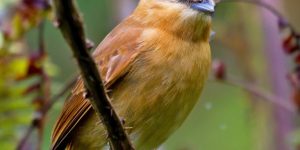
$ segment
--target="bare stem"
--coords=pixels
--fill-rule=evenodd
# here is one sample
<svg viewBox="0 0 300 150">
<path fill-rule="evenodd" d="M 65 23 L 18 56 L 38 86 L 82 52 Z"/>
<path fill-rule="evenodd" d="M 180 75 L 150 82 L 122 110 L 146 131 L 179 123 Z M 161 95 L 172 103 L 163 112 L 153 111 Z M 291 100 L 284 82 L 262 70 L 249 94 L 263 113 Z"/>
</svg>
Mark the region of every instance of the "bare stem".
<svg viewBox="0 0 300 150">
<path fill-rule="evenodd" d="M 24 136 L 20 141 L 18 144 L 16 149 L 18 150 L 22 150 L 26 145 L 27 142 L 33 132 L 33 131 L 35 127 L 34 125 L 30 125 L 28 129 L 26 131 Z"/>
<path fill-rule="evenodd" d="M 292 113 L 296 113 L 297 111 L 295 107 L 292 103 L 285 103 L 288 101 L 280 97 L 267 92 L 259 87 L 259 86 L 241 81 L 237 80 L 232 77 L 228 77 L 227 75 L 226 79 L 213 79 L 216 81 L 226 84 L 230 85 L 235 86 L 252 94 L 275 105 L 284 109 Z"/>
<path fill-rule="evenodd" d="M 51 98 L 49 102 L 45 104 L 42 110 L 41 110 L 43 114 L 47 114 L 48 112 L 58 100 L 68 92 L 74 85 L 77 80 L 78 79 L 74 77 L 72 78 L 71 79 L 71 80 L 67 82 L 63 88 L 55 95 Z"/>
<path fill-rule="evenodd" d="M 116 150 L 132 150 L 134 149 L 129 140 L 127 135 L 117 114 L 113 108 L 106 94 L 104 85 L 99 75 L 96 65 L 88 51 L 86 44 L 84 31 L 82 23 L 81 18 L 72 0 L 54 0 L 55 9 L 58 23 L 58 26 L 62 33 L 64 37 L 72 49 L 74 55 L 76 59 L 82 75 L 87 91 L 91 97 L 89 98 L 92 105 L 95 111 L 102 121 L 108 133 L 108 137 L 113 149 Z"/>
</svg>

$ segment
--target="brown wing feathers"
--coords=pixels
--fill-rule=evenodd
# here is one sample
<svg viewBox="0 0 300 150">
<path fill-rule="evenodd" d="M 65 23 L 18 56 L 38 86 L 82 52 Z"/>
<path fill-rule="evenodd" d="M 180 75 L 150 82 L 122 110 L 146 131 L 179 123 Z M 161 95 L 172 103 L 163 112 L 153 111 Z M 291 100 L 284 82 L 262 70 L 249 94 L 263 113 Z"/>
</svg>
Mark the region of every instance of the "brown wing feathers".
<svg viewBox="0 0 300 150">
<path fill-rule="evenodd" d="M 65 103 L 65 105 L 61 114 L 58 120 L 57 121 L 52 134 L 52 141 L 53 145 L 52 149 L 64 149 L 60 147 L 64 147 L 67 144 L 65 140 L 65 139 L 70 133 L 73 129 L 78 123 L 81 119 L 91 108 L 91 106 L 88 101 L 83 98 L 83 92 L 81 91 L 73 91 L 71 96 L 69 97 L 69 101 Z M 81 80 L 79 80 L 75 87 L 75 89 L 76 89 L 83 86 L 83 84 Z"/>
<path fill-rule="evenodd" d="M 129 30 L 129 28 L 123 28 L 121 24 L 110 33 L 97 48 L 94 53 L 94 57 L 101 71 L 101 76 L 105 83 L 106 88 L 108 88 L 117 80 L 121 77 L 126 74 L 130 67 L 131 62 L 135 59 L 139 52 L 137 49 L 141 41 L 138 40 L 142 31 L 138 28 Z M 84 90 L 83 83 L 80 78 L 68 100 L 64 106 L 63 110 L 56 123 L 52 135 L 52 149 L 55 150 L 59 149 L 63 149 L 67 146 L 70 141 L 70 137 L 74 128 L 76 128 L 78 124 L 86 115 L 92 108 L 88 100 L 85 100 L 83 96 Z"/>
</svg>

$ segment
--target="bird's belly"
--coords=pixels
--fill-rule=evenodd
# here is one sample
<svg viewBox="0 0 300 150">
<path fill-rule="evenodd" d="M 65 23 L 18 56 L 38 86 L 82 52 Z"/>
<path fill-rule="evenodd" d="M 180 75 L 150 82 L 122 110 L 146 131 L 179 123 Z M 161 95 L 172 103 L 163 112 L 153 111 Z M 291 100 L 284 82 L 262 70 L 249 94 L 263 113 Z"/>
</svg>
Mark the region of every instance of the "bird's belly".
<svg viewBox="0 0 300 150">
<path fill-rule="evenodd" d="M 171 77 L 176 75 L 166 74 L 165 77 L 148 76 L 141 77 L 139 80 L 136 76 L 134 82 L 129 79 L 124 79 L 120 85 L 113 90 L 116 91 L 120 91 L 112 94 L 112 98 L 113 104 L 120 117 L 126 121 L 124 125 L 127 131 L 130 135 L 130 137 L 137 149 L 146 150 L 154 149 L 167 139 L 167 137 L 179 127 L 188 115 L 199 98 L 204 80 L 200 78 L 193 81 L 186 79 L 177 80 L 177 77 Z M 76 134 L 77 140 L 75 139 L 74 143 L 75 143 L 74 147 L 82 147 L 93 149 L 99 149 L 106 145 L 107 145 L 106 137 L 107 137 L 95 113 L 90 113 L 91 117 L 85 117 L 89 118 L 83 122 L 82 129 L 79 128 L 78 132 Z"/>
<path fill-rule="evenodd" d="M 112 94 L 114 105 L 120 115 L 125 121 L 125 127 L 127 127 L 130 134 L 131 139 L 135 144 L 136 148 L 144 150 L 153 149 L 157 147 L 166 140 L 168 136 L 178 128 L 186 118 L 199 98 L 207 73 L 202 67 L 196 67 L 192 69 L 188 68 L 184 68 L 177 70 L 170 66 L 149 66 L 142 63 L 143 68 L 139 66 L 138 61 L 136 65 L 137 69 L 133 68 L 128 77 L 123 79 L 121 84 L 115 89 L 117 92 Z"/>
<path fill-rule="evenodd" d="M 145 102 L 140 110 L 136 110 L 127 115 L 129 118 L 128 122 L 128 126 L 133 128 L 130 136 L 136 145 L 137 149 L 153 149 L 157 147 L 162 143 L 181 125 L 192 109 L 198 99 L 200 94 L 200 89 L 197 93 L 194 88 L 188 89 L 195 92 L 180 91 L 174 92 L 176 91 L 170 87 L 169 91 L 163 91 L 157 95 L 162 95 L 151 99 L 143 99 L 155 102 Z M 148 97 L 151 98 L 151 96 Z"/>
<path fill-rule="evenodd" d="M 147 150 L 153 149 L 157 147 L 166 140 L 169 135 L 181 125 L 188 115 L 199 98 L 210 67 L 210 52 L 206 55 L 198 54 L 200 52 L 195 52 L 195 54 L 192 53 L 185 57 L 181 57 L 179 63 L 176 59 L 160 63 L 165 65 L 156 64 L 140 56 L 140 61 L 135 62 L 128 74 L 118 83 L 113 88 L 110 96 L 114 107 L 118 114 L 125 122 L 124 126 L 129 134 L 131 139 L 135 145 L 136 149 Z M 92 112 L 86 120 L 82 122 L 82 128 L 78 128 L 75 139 L 74 139 L 73 143 L 84 148 L 97 149 L 101 149 L 105 145 L 107 145 L 107 137 L 104 129 L 95 113 Z M 207 49 L 209 52 L 209 47 Z"/>
</svg>

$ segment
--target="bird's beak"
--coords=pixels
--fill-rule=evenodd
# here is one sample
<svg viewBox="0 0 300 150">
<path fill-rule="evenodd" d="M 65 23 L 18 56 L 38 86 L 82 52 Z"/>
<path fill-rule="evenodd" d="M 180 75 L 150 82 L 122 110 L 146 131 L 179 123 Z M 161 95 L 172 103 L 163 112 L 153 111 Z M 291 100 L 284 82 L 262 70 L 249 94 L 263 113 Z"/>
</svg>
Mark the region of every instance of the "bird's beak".
<svg viewBox="0 0 300 150">
<path fill-rule="evenodd" d="M 192 9 L 205 13 L 210 14 L 212 15 L 215 11 L 215 2 L 214 4 L 213 0 L 204 0 L 203 2 L 193 3 L 191 6 Z"/>
</svg>

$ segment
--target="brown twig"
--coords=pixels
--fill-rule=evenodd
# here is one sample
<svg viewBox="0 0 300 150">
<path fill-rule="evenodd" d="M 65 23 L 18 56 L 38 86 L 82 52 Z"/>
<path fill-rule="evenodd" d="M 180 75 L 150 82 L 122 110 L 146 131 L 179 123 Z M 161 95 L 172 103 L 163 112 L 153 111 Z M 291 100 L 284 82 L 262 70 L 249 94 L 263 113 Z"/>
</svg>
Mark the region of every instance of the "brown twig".
<svg viewBox="0 0 300 150">
<path fill-rule="evenodd" d="M 43 107 L 42 112 L 44 114 L 46 114 L 53 106 L 58 100 L 59 102 L 59 99 L 63 96 L 73 87 L 77 80 L 77 77 L 72 77 L 70 81 L 68 81 L 65 85 L 57 94 L 53 96 L 47 104 Z"/>
<path fill-rule="evenodd" d="M 90 101 L 95 111 L 102 121 L 108 133 L 109 140 L 114 150 L 130 150 L 134 149 L 131 144 L 127 135 L 117 114 L 110 103 L 106 94 L 104 85 L 101 79 L 96 65 L 88 51 L 85 40 L 86 39 L 81 19 L 73 0 L 54 0 L 55 9 L 58 23 L 58 26 L 62 33 L 64 37 L 72 49 L 74 55 L 77 61 L 82 74 L 83 79 L 88 93 L 87 95 L 90 95 Z"/>
<path fill-rule="evenodd" d="M 16 149 L 18 150 L 22 150 L 25 146 L 26 148 L 26 144 L 31 135 L 32 134 L 35 127 L 35 126 L 31 124 L 27 130 L 26 131 L 23 138 L 22 138 L 18 144 Z"/>
<path fill-rule="evenodd" d="M 233 86 L 240 88 L 256 96 L 262 98 L 260 99 L 265 100 L 288 111 L 292 113 L 296 113 L 297 111 L 294 105 L 290 104 L 291 103 L 286 103 L 286 99 L 284 99 L 282 98 L 267 92 L 259 87 L 259 86 L 241 81 L 235 79 L 235 78 L 227 76 L 227 77 L 223 79 L 217 79 L 215 78 L 212 80 L 216 81 Z"/>
</svg>

